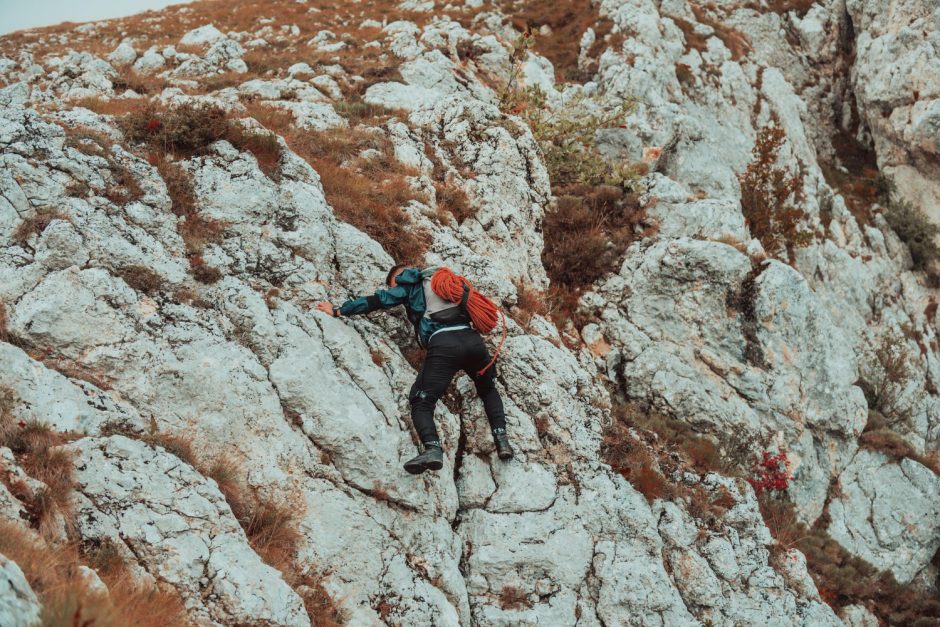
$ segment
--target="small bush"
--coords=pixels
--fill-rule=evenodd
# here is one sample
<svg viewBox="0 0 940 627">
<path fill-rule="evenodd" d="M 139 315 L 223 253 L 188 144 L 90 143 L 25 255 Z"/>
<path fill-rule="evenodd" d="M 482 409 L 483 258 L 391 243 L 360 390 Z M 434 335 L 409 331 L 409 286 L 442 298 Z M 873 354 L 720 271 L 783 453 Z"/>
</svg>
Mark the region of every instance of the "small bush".
<svg viewBox="0 0 940 627">
<path fill-rule="evenodd" d="M 794 175 L 777 165 L 785 137 L 784 131 L 776 122 L 759 130 L 752 153 L 753 160 L 739 177 L 742 208 L 746 222 L 753 237 L 759 239 L 765 251 L 772 256 L 784 256 L 791 264 L 794 260 L 794 248 L 808 245 L 812 240 L 812 233 L 803 226 L 809 216 L 797 205 L 802 199 L 803 174 L 799 173 Z"/>
<path fill-rule="evenodd" d="M 528 597 L 530 596 L 521 589 L 515 586 L 504 586 L 500 594 L 499 602 L 500 606 L 503 610 L 517 610 L 528 609 L 532 607 L 532 603 Z"/>
<path fill-rule="evenodd" d="M 932 267 L 940 258 L 940 248 L 937 244 L 936 238 L 940 233 L 940 226 L 933 223 L 923 210 L 916 208 L 912 203 L 897 197 L 892 182 L 891 189 L 884 197 L 885 208 L 883 214 L 890 227 L 909 248 L 915 270 L 926 271 L 931 280 L 936 280 L 937 268 Z"/>
<path fill-rule="evenodd" d="M 452 215 L 459 225 L 469 218 L 476 214 L 476 210 L 471 204 L 466 192 L 459 186 L 451 182 L 446 183 L 436 182 L 435 186 L 438 211 Z"/>
<path fill-rule="evenodd" d="M 17 227 L 12 236 L 13 242 L 24 246 L 33 236 L 40 236 L 53 220 L 67 220 L 68 216 L 51 208 L 39 208 L 33 215 L 27 218 Z"/>
<path fill-rule="evenodd" d="M 163 278 L 158 274 L 149 268 L 135 265 L 124 268 L 117 272 L 117 276 L 121 278 L 134 290 L 150 295 L 154 295 L 163 286 L 164 282 Z"/>
<path fill-rule="evenodd" d="M 601 452 L 603 460 L 632 484 L 651 504 L 657 499 L 670 499 L 677 495 L 672 485 L 658 470 L 658 465 L 649 447 L 636 436 L 623 420 L 615 419 L 605 431 Z"/>
<path fill-rule="evenodd" d="M 175 162 L 171 160 L 163 152 L 151 152 L 148 158 L 149 162 L 155 167 L 166 185 L 168 194 L 171 200 L 173 213 L 178 216 L 189 216 L 195 214 L 196 204 L 196 197 L 191 174 Z"/>
<path fill-rule="evenodd" d="M 224 138 L 229 129 L 229 115 L 220 107 L 205 103 L 184 103 L 168 109 L 161 108 L 151 102 L 139 109 L 120 118 L 119 125 L 127 140 L 134 143 L 146 144 L 153 149 L 186 157 L 203 152 L 214 142 Z"/>
<path fill-rule="evenodd" d="M 760 495 L 765 491 L 777 492 L 786 490 L 792 477 L 789 472 L 789 462 L 785 449 L 774 455 L 766 450 L 762 452 L 760 460 L 755 462 L 751 476 L 748 481 L 754 489 L 756 494 Z"/>
<path fill-rule="evenodd" d="M 217 282 L 222 278 L 222 274 L 220 270 L 207 264 L 201 255 L 191 255 L 189 258 L 191 273 L 195 279 L 201 283 L 208 284 L 213 284 Z"/>
<path fill-rule="evenodd" d="M 123 116 L 119 121 L 119 125 L 128 141 L 146 145 L 153 151 L 168 153 L 180 157 L 189 157 L 205 153 L 213 142 L 224 139 L 230 142 L 238 150 L 252 152 L 265 174 L 276 178 L 282 153 L 280 144 L 275 137 L 267 133 L 251 131 L 247 129 L 222 108 L 208 103 L 183 103 L 167 109 L 150 103 Z"/>
<path fill-rule="evenodd" d="M 34 493 L 24 485 L 12 489 L 22 501 L 30 514 L 30 521 L 36 529 L 43 529 L 56 513 L 63 515 L 68 522 L 71 518 L 71 511 L 68 503 L 70 494 L 74 486 L 74 469 L 72 455 L 58 446 L 67 442 L 67 437 L 56 432 L 47 425 L 34 420 L 16 421 L 12 413 L 12 408 L 15 404 L 15 394 L 5 387 L 0 408 L 0 447 L 8 447 L 14 455 L 17 462 L 26 474 L 44 484 L 45 488 Z"/>
<path fill-rule="evenodd" d="M 864 393 L 869 407 L 894 420 L 901 420 L 905 418 L 910 408 L 900 407 L 903 390 L 914 373 L 905 335 L 900 330 L 888 329 L 873 350 L 868 350 L 860 368 L 861 377 L 857 383 Z"/>
</svg>

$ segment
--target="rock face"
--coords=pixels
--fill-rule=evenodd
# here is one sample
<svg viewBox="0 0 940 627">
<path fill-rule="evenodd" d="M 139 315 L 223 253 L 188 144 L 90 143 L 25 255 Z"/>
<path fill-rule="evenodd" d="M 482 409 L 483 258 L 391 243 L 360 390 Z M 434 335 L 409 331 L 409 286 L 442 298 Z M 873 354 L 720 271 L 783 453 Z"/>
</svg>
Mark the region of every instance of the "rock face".
<svg viewBox="0 0 940 627">
<path fill-rule="evenodd" d="M 860 603 L 836 611 L 824 602 L 799 550 L 775 547 L 751 486 L 741 478 L 678 470 L 669 478 L 699 497 L 649 498 L 607 464 L 601 450 L 613 403 L 630 398 L 742 454 L 744 472 L 762 450 L 787 450 L 793 476 L 786 494 L 805 523 L 820 521 L 845 549 L 906 583 L 932 587 L 940 535 L 940 480 L 927 463 L 940 443 L 939 371 L 934 294 L 910 268 L 910 254 L 880 215 L 860 221 L 823 174 L 822 163 L 834 154 L 832 100 L 850 93 L 856 104 L 845 112 L 906 192 L 932 189 L 937 148 L 934 120 L 937 16 L 913 1 L 819 2 L 802 14 L 645 1 L 594 1 L 605 27 L 577 36 L 579 67 L 596 69 L 585 84 L 558 84 L 550 60 L 515 47 L 520 35 L 490 3 L 465 3 L 476 13 L 459 22 L 430 1 L 399 7 L 410 19 L 356 22 L 370 40 L 272 17 L 241 33 L 244 22 L 207 24 L 198 3 L 173 16 L 189 31 L 109 41 L 107 61 L 80 49 L 44 55 L 34 46 L 0 59 L 0 389 L 11 399 L 0 415 L 13 423 L 37 419 L 74 434 L 76 530 L 81 540 L 115 542 L 137 578 L 176 588 L 195 624 L 310 624 L 301 595 L 253 551 L 217 484 L 171 452 L 116 433 L 171 435 L 191 443 L 201 462 L 233 461 L 247 490 L 292 503 L 300 538 L 295 559 L 329 592 L 351 625 L 862 625 L 876 619 Z M 313 309 L 320 300 L 339 301 L 377 289 L 394 260 L 379 242 L 343 219 L 327 197 L 329 172 L 301 158 L 301 140 L 362 132 L 375 135 L 358 157 L 387 140 L 416 197 L 402 207 L 412 224 L 429 235 L 424 264 L 448 264 L 508 308 L 526 298 L 521 288 L 547 289 L 545 216 L 556 209 L 544 151 L 530 126 L 498 105 L 518 59 L 520 84 L 541 86 L 551 113 L 636 99 L 640 103 L 623 128 L 605 129 L 596 138 L 607 159 L 645 164 L 637 203 L 655 227 L 636 237 L 614 270 L 583 291 L 575 321 L 558 328 L 544 316 L 509 318 L 497 371 L 516 459 L 496 460 L 484 412 L 466 375 L 435 415 L 447 456 L 442 471 L 412 477 L 401 466 L 415 452 L 407 395 L 416 373 L 406 358 L 412 330 L 398 314 L 335 320 Z M 192 183 L 191 211 L 180 211 L 179 190 L 154 158 L 127 140 L 117 117 L 81 107 L 125 91 L 129 69 L 167 87 L 146 96 L 164 104 L 193 101 L 217 104 L 234 117 L 258 110 L 290 118 L 273 165 L 235 140 L 211 140 L 195 155 L 170 160 Z M 768 254 L 746 216 L 740 180 L 761 130 L 774 123 L 786 132 L 778 166 L 800 176 L 800 204 L 810 241 L 782 261 Z M 35 621 L 39 603 L 14 564 L 0 558 L 0 624 Z M 888 429 L 908 450 L 900 461 L 877 450 L 871 432 Z M 0 516 L 20 521 L 23 505 L 0 482 Z M 461 220 L 443 210 L 456 187 L 474 210 Z M 906 367 L 873 399 L 886 358 Z M 193 253 L 193 223 L 218 227 Z M 0 450 L 0 472 L 22 473 L 6 448 Z M 271 48 L 271 66 L 258 68 L 255 51 Z M 355 172 L 352 155 L 339 172 Z"/>
<path fill-rule="evenodd" d="M 18 565 L 0 554 L 0 624 L 31 626 L 39 623 L 41 609 L 35 593 L 30 587 Z"/>
<path fill-rule="evenodd" d="M 940 545 L 937 526 L 940 522 L 940 479 L 927 468 L 911 459 L 904 459 L 898 464 L 882 455 L 863 450 L 859 452 L 840 477 L 843 495 L 832 500 L 829 509 L 832 519 L 829 529 L 832 536 L 853 552 L 881 569 L 890 570 L 899 581 L 906 583 L 916 576 L 924 563 L 935 554 Z"/>
<path fill-rule="evenodd" d="M 264 564 L 249 546 L 225 499 L 215 486 L 174 455 L 120 435 L 106 438 L 84 438 L 69 448 L 80 461 L 77 467 L 76 511 L 79 533 L 83 540 L 98 542 L 109 540 L 126 551 L 144 572 L 158 582 L 164 582 L 179 589 L 189 612 L 197 621 L 224 624 L 251 622 L 284 625 L 308 624 L 302 601 L 273 568 Z"/>
</svg>

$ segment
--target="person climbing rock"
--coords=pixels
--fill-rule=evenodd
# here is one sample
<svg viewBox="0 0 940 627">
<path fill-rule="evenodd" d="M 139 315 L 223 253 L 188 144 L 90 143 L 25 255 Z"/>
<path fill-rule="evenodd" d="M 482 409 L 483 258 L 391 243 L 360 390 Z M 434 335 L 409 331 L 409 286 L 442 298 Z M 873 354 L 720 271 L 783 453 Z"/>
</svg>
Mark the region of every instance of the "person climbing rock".
<svg viewBox="0 0 940 627">
<path fill-rule="evenodd" d="M 514 456 L 507 434 L 503 403 L 495 385 L 495 357 L 491 358 L 483 338 L 477 329 L 482 326 L 487 333 L 495 324 L 495 306 L 473 289 L 469 282 L 446 269 L 435 267 L 423 269 L 397 264 L 390 269 L 386 278 L 387 289 L 381 289 L 370 295 L 348 300 L 338 307 L 328 302 L 318 303 L 317 309 L 335 317 L 359 315 L 404 304 L 409 321 L 414 325 L 417 343 L 428 351 L 409 394 L 412 421 L 423 445 L 423 451 L 403 465 L 409 473 L 419 474 L 427 470 L 439 470 L 443 465 L 443 451 L 434 420 L 434 408 L 457 373 L 462 369 L 470 376 L 482 401 L 491 429 L 499 458 L 507 461 Z M 449 290 L 451 300 L 443 298 L 438 292 Z"/>
</svg>

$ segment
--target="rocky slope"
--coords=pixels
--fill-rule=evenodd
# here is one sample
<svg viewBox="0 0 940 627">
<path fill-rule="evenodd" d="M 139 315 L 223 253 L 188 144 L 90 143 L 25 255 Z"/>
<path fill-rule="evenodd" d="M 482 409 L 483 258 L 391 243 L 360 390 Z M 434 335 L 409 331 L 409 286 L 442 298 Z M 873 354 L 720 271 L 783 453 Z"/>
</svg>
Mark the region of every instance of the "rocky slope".
<svg viewBox="0 0 940 627">
<path fill-rule="evenodd" d="M 804 522 L 925 599 L 935 596 L 940 543 L 940 411 L 936 303 L 908 250 L 876 207 L 862 216 L 840 182 L 859 174 L 843 150 L 847 139 L 869 146 L 878 169 L 894 175 L 899 194 L 935 213 L 940 117 L 940 12 L 914 0 L 692 5 L 682 0 L 595 0 L 575 38 L 581 82 L 560 82 L 548 57 L 522 49 L 510 4 L 373 1 L 339 16 L 315 2 L 239 4 L 229 13 L 201 3 L 127 20 L 61 28 L 0 39 L 0 321 L 0 415 L 10 426 L 39 419 L 71 437 L 62 446 L 76 466 L 67 515 L 40 526 L 47 546 L 113 544 L 135 579 L 175 592 L 192 624 L 318 624 L 296 575 L 265 565 L 229 491 L 205 469 L 223 459 L 245 491 L 290 504 L 298 534 L 290 566 L 323 587 L 348 625 L 497 625 L 873 624 L 890 618 L 874 597 L 839 595 L 763 515 L 753 488 L 741 478 L 675 464 L 648 432 L 668 479 L 682 490 L 655 498 L 609 456 L 610 430 L 626 400 L 690 426 L 728 451 L 745 446 L 745 462 L 765 450 L 789 452 L 791 480 L 784 496 Z M 393 260 L 382 237 L 339 210 L 333 178 L 366 165 L 382 158 L 380 169 L 404 167 L 413 196 L 403 206 L 409 229 L 427 234 L 426 263 L 448 263 L 513 311 L 497 372 L 518 457 L 507 464 L 495 459 L 481 406 L 465 376 L 436 414 L 448 457 L 441 473 L 411 477 L 400 466 L 415 451 L 406 396 L 415 374 L 408 323 L 399 315 L 335 320 L 311 310 L 320 299 L 340 300 L 378 288 Z M 584 289 L 575 318 L 559 328 L 546 315 L 526 315 L 526 292 L 550 287 L 542 255 L 558 234 L 542 229 L 557 202 L 538 132 L 500 104 L 503 88 L 512 81 L 543 87 L 550 112 L 637 102 L 625 123 L 597 133 L 598 148 L 610 161 L 644 165 L 634 191 L 650 223 L 602 278 Z M 263 135 L 273 128 L 275 160 L 229 135 L 165 165 L 128 132 L 127 113 L 148 100 L 167 108 L 209 102 Z M 766 126 L 784 129 L 778 168 L 799 175 L 798 203 L 809 240 L 785 256 L 765 249 L 743 202 L 741 177 Z M 1 448 L 0 516 L 26 528 L 37 485 L 18 451 Z M 16 564 L 0 554 L 0 624 L 34 624 L 41 603 Z M 373 132 L 392 154 L 354 152 L 330 172 L 305 151 L 304 133 L 321 138 Z M 468 196 L 473 215 L 460 220 L 448 215 L 441 180 Z M 193 207 L 181 213 L 178 187 L 167 171 L 191 179 Z M 218 225 L 195 253 L 193 224 Z M 198 460 L 177 456 L 167 442 L 190 441 Z M 289 113 L 289 129 L 258 111 Z"/>
</svg>

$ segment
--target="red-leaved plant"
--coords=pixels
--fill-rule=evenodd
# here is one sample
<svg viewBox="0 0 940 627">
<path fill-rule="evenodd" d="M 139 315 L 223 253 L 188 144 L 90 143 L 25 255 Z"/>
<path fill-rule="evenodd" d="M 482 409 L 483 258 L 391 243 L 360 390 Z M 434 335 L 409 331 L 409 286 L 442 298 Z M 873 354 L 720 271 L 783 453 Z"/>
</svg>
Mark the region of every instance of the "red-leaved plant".
<svg viewBox="0 0 940 627">
<path fill-rule="evenodd" d="M 778 491 L 787 489 L 789 481 L 793 478 L 789 473 L 789 464 L 786 451 L 782 449 L 777 455 L 764 450 L 760 461 L 756 462 L 752 477 L 747 479 L 758 495 L 767 490 Z"/>
</svg>

